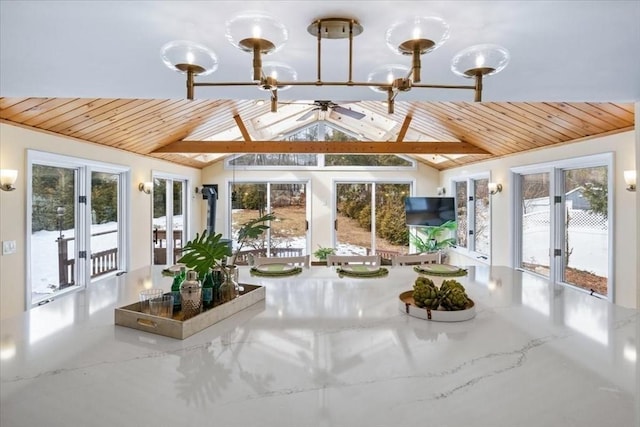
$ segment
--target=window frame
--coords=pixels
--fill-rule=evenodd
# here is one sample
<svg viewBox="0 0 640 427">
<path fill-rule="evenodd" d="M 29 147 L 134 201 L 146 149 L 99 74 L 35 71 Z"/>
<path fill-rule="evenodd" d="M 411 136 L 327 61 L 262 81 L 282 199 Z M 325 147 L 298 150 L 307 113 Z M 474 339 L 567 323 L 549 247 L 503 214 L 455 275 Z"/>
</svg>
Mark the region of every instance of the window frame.
<svg viewBox="0 0 640 427">
<path fill-rule="evenodd" d="M 25 291 L 25 310 L 35 307 L 42 303 L 45 299 L 34 302 L 32 297 L 31 254 L 33 179 L 33 165 L 38 165 L 74 169 L 77 176 L 77 182 L 74 206 L 76 213 L 76 227 L 77 231 L 75 249 L 76 254 L 81 250 L 87 251 L 87 256 L 83 259 L 77 258 L 76 277 L 79 286 L 73 286 L 54 295 L 56 297 L 86 289 L 89 285 L 114 276 L 116 272 L 107 273 L 91 280 L 90 247 L 91 235 L 91 185 L 93 172 L 105 172 L 119 175 L 118 196 L 118 249 L 119 253 L 118 260 L 119 267 L 118 271 L 127 271 L 130 265 L 131 207 L 130 201 L 131 173 L 131 168 L 127 166 L 38 150 L 27 149 L 27 191 L 25 245 L 26 254 L 25 271 L 26 282 Z M 86 203 L 78 203 L 78 196 L 86 196 Z"/>
<path fill-rule="evenodd" d="M 492 211 L 492 197 L 489 195 L 489 203 L 488 212 L 489 216 L 488 223 L 488 247 L 489 249 L 487 254 L 476 251 L 476 226 L 475 187 L 476 181 L 482 180 L 486 180 L 491 183 L 491 176 L 490 172 L 480 172 L 478 173 L 455 177 L 450 180 L 449 187 L 455 199 L 456 209 L 458 205 L 456 183 L 466 182 L 467 200 L 465 201 L 467 209 L 467 232 L 466 236 L 467 242 L 467 247 L 456 246 L 450 249 L 459 254 L 472 258 L 481 263 L 491 265 L 492 239 L 492 222 L 493 218 Z M 456 211 L 456 219 L 459 223 L 458 217 Z M 472 195 L 473 201 L 468 200 Z"/>
<path fill-rule="evenodd" d="M 562 176 L 566 170 L 597 167 L 607 167 L 608 198 L 607 203 L 607 221 L 608 233 L 607 240 L 609 249 L 608 256 L 607 295 L 601 296 L 612 302 L 615 298 L 615 274 L 614 270 L 615 254 L 614 236 L 615 232 L 613 223 L 615 212 L 614 206 L 615 188 L 614 183 L 615 177 L 614 152 L 609 152 L 509 168 L 510 169 L 512 186 L 511 201 L 513 208 L 513 226 L 512 233 L 514 237 L 513 265 L 515 269 L 531 274 L 538 275 L 534 272 L 520 268 L 522 261 L 522 218 L 517 208 L 522 197 L 520 189 L 521 175 L 539 173 L 549 173 L 550 201 L 553 205 L 550 209 L 550 243 L 555 246 L 548 250 L 552 251 L 556 248 L 561 250 L 562 256 L 551 256 L 549 279 L 552 283 L 571 287 L 582 292 L 589 293 L 588 290 L 563 281 L 563 261 L 566 243 L 564 239 L 564 212 L 566 201 L 564 195 L 563 180 Z M 554 196 L 562 196 L 560 203 L 553 203 Z"/>
</svg>

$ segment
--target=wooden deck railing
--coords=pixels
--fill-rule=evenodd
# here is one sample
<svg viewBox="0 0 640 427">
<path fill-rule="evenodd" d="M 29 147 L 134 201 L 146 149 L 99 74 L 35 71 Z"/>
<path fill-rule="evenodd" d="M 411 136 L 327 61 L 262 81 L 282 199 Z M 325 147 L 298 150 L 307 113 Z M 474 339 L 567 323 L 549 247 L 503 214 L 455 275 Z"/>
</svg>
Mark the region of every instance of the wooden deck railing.
<svg viewBox="0 0 640 427">
<path fill-rule="evenodd" d="M 59 288 L 62 289 L 75 284 L 75 258 L 69 258 L 68 247 L 69 242 L 75 240 L 74 236 L 69 238 L 57 238 L 58 245 L 59 281 Z M 91 278 L 97 277 L 118 270 L 118 248 L 112 248 L 108 250 L 92 253 L 90 257 L 90 264 Z M 117 229 L 112 231 L 101 232 L 90 235 L 93 237 L 113 233 L 117 233 Z"/>
</svg>

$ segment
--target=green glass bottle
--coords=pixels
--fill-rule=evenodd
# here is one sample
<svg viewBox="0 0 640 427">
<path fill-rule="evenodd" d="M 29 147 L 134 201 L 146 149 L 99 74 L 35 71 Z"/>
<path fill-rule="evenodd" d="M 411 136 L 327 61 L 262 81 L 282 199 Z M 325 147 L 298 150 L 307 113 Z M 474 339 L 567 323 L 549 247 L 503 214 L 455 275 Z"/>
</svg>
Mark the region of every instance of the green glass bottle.
<svg viewBox="0 0 640 427">
<path fill-rule="evenodd" d="M 207 310 L 213 307 L 214 303 L 214 288 L 213 273 L 210 271 L 206 273 L 204 278 L 202 282 L 202 294 L 203 310 Z"/>
<path fill-rule="evenodd" d="M 176 273 L 173 280 L 171 288 L 171 292 L 173 296 L 174 300 L 174 305 L 173 309 L 175 314 L 181 310 L 181 300 L 180 287 L 185 278 L 186 274 L 186 267 L 181 267 L 180 272 Z"/>
</svg>

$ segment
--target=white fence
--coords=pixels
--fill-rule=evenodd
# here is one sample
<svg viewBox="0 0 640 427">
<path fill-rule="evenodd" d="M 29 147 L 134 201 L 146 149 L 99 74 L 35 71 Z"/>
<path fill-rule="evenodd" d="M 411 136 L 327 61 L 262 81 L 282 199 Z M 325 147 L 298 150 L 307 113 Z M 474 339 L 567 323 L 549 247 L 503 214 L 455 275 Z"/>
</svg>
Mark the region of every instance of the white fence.
<svg viewBox="0 0 640 427">
<path fill-rule="evenodd" d="M 608 221 L 603 215 L 591 213 L 587 211 L 570 209 L 568 225 L 568 247 L 571 252 L 569 258 L 569 267 L 591 272 L 602 277 L 608 277 Z M 549 241 L 550 214 L 548 210 L 542 210 L 523 215 L 523 254 L 522 258 L 524 262 L 544 265 L 548 266 L 550 262 L 551 245 Z"/>
</svg>

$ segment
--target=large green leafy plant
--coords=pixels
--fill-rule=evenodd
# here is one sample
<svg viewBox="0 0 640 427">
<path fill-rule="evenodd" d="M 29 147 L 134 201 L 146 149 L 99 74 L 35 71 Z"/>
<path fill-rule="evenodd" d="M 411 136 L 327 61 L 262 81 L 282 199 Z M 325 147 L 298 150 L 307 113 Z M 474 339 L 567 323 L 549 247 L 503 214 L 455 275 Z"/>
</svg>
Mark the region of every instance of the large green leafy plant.
<svg viewBox="0 0 640 427">
<path fill-rule="evenodd" d="M 208 234 L 205 229 L 200 236 L 197 232 L 195 239 L 187 242 L 182 251 L 182 257 L 177 261 L 184 264 L 189 268 L 195 270 L 198 274 L 202 279 L 209 271 L 209 269 L 221 264 L 222 260 L 231 255 L 231 251 L 227 241 L 222 240 L 222 234 Z"/>
<path fill-rule="evenodd" d="M 231 250 L 226 240 L 222 240 L 222 234 L 208 234 L 205 229 L 201 235 L 197 233 L 195 239 L 187 242 L 182 251 L 182 256 L 177 262 L 184 263 L 187 267 L 196 271 L 200 277 L 204 277 L 210 268 L 218 267 L 222 267 L 222 260 L 232 255 Z M 237 246 L 237 250 L 230 261 L 230 265 L 234 265 L 237 256 L 246 242 L 250 239 L 255 239 L 264 233 L 270 227 L 265 223 L 276 219 L 275 214 L 270 213 L 248 221 L 242 225 L 238 233 Z"/>
<path fill-rule="evenodd" d="M 250 220 L 243 224 L 238 232 L 237 243 L 237 250 L 230 262 L 230 264 L 234 265 L 238 254 L 248 239 L 256 239 L 270 228 L 266 223 L 276 219 L 275 213 L 269 213 L 257 218 Z"/>
<path fill-rule="evenodd" d="M 410 235 L 411 240 L 416 248 L 417 252 L 432 252 L 441 250 L 455 245 L 456 241 L 455 237 L 442 238 L 451 232 L 456 230 L 458 224 L 454 221 L 448 221 L 438 226 L 430 226 L 420 227 L 417 229 L 417 233 Z"/>
</svg>

